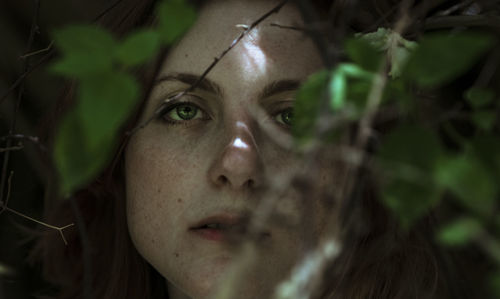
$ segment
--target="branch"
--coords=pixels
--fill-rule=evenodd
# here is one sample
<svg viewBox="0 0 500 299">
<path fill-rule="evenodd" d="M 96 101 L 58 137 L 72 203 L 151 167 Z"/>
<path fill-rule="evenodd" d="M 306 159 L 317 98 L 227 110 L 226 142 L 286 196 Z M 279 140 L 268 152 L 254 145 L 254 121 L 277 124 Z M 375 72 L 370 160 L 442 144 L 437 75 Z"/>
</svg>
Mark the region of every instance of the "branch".
<svg viewBox="0 0 500 299">
<path fill-rule="evenodd" d="M 38 30 L 38 17 L 40 9 L 40 0 L 34 0 L 35 2 L 34 13 L 29 36 L 26 49 L 26 52 L 29 52 L 32 48 L 35 36 Z M 14 106 L 13 116 L 12 120 L 8 134 L 12 134 L 15 130 L 16 125 L 17 115 L 24 92 L 24 81 L 20 82 L 18 97 L 17 95 L 17 100 Z M 8 164 L 10 156 L 10 151 L 6 151 L 4 157 L 1 174 L 0 181 L 0 202 L 4 201 L 3 200 L 4 190 L 7 176 L 7 172 Z M 28 70 L 29 57 L 23 61 L 22 69 L 25 74 Z M 12 145 L 12 139 L 8 139 L 6 143 L 6 148 L 10 148 Z"/>
<path fill-rule="evenodd" d="M 41 151 L 47 151 L 47 148 L 40 142 L 40 138 L 36 136 L 32 136 L 20 134 L 11 134 L 0 137 L 0 141 L 3 141 L 11 139 L 25 140 L 33 143 L 39 147 Z"/>
<path fill-rule="evenodd" d="M 436 17 L 430 18 L 424 21 L 423 24 L 424 29 L 442 29 L 455 27 L 459 26 L 468 27 L 487 27 L 500 28 L 500 17 L 496 16 L 487 16 L 483 15 L 473 16 L 466 15 L 462 16 L 456 16 Z"/>
<path fill-rule="evenodd" d="M 63 230 L 69 227 L 74 226 L 74 223 L 69 224 L 61 227 L 54 226 L 38 220 L 28 216 L 15 210 L 8 207 L 8 203 L 11 193 L 11 182 L 13 174 L 12 170 L 8 178 L 7 189 L 7 196 L 5 200 L 5 202 L 0 201 L 0 214 L 1 214 L 5 211 L 7 211 L 26 219 L 44 226 L 53 229 L 57 230 L 60 234 L 62 239 L 66 246 L 68 244 L 66 239 L 63 233 Z"/>
<path fill-rule="evenodd" d="M 196 81 L 185 90 L 173 96 L 166 99 L 160 107 L 156 110 L 152 116 L 141 124 L 137 126 L 125 134 L 130 136 L 134 134 L 139 130 L 144 128 L 146 126 L 153 120 L 165 112 L 165 110 L 167 107 L 166 103 L 180 98 L 189 92 L 193 91 L 206 77 L 209 73 L 227 53 L 233 49 L 241 40 L 257 26 L 271 15 L 279 12 L 282 7 L 289 1 L 285 0 L 267 12 L 255 21 L 249 26 L 245 26 L 237 25 L 240 27 L 245 29 L 239 36 L 232 41 L 231 45 L 222 52 L 219 56 L 215 57 L 213 62 L 209 65 L 198 79 L 197 81 Z M 161 81 L 162 77 L 157 80 Z"/>
</svg>

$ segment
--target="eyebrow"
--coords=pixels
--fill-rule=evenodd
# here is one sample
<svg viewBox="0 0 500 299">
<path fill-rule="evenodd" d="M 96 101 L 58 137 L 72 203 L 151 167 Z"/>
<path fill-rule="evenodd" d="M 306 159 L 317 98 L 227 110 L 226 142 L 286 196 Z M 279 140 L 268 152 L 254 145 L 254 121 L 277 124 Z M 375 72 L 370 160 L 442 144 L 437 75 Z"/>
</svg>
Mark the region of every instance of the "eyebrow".
<svg viewBox="0 0 500 299">
<path fill-rule="evenodd" d="M 300 80 L 284 79 L 280 80 L 274 81 L 269 84 L 265 86 L 259 94 L 259 99 L 267 98 L 280 93 L 298 90 L 301 84 Z M 178 81 L 186 84 L 187 85 L 191 86 L 199 80 L 200 76 L 194 74 L 186 73 L 173 73 L 168 75 L 163 76 L 156 80 L 156 84 L 171 81 Z M 199 82 L 196 88 L 221 96 L 223 95 L 223 88 L 218 84 L 207 78 L 205 78 Z"/>
</svg>

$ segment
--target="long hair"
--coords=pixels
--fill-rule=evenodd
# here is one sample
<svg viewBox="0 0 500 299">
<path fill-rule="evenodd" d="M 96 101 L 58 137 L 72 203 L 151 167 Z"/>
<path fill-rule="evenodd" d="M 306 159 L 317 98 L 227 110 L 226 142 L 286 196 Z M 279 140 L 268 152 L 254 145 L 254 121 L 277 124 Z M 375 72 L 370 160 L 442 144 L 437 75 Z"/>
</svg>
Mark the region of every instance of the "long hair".
<svg viewBox="0 0 500 299">
<path fill-rule="evenodd" d="M 75 193 L 71 199 L 47 204 L 46 220 L 55 225 L 64 225 L 75 221 L 77 225 L 64 231 L 68 244 L 64 244 L 57 232 L 49 231 L 44 232 L 33 252 L 33 256 L 41 261 L 45 279 L 58 289 L 52 298 L 65 299 L 83 298 L 90 284 L 91 298 L 168 298 L 165 279 L 144 260 L 133 246 L 127 230 L 125 207 L 124 168 L 123 152 L 128 140 L 126 132 L 136 125 L 148 96 L 146 92 L 136 110 L 122 130 L 122 137 L 113 159 L 105 170 L 88 186 Z M 343 252 L 326 271 L 323 285 L 316 295 L 326 298 L 442 298 L 445 282 L 439 274 L 441 266 L 437 258 L 439 253 L 430 240 L 432 231 L 432 217 L 424 219 L 408 234 L 399 233 L 396 222 L 377 200 L 375 184 L 367 176 L 360 181 L 358 202 L 354 211 L 362 221 L 358 226 L 350 226 L 345 233 Z M 102 23 L 119 35 L 126 33 L 137 27 L 151 24 L 155 1 L 124 1 L 103 18 Z M 164 52 L 157 60 L 137 72 L 138 76 L 146 90 L 150 90 L 165 54 Z M 323 13 L 334 15 L 348 2 L 338 0 L 333 7 L 329 1 L 315 1 Z M 73 87 L 69 86 L 62 101 L 67 105 L 73 97 Z M 355 26 L 365 28 L 374 24 L 366 19 L 356 21 Z M 384 14 L 384 23 L 390 18 L 390 14 Z M 391 1 L 374 1 L 387 3 Z"/>
</svg>

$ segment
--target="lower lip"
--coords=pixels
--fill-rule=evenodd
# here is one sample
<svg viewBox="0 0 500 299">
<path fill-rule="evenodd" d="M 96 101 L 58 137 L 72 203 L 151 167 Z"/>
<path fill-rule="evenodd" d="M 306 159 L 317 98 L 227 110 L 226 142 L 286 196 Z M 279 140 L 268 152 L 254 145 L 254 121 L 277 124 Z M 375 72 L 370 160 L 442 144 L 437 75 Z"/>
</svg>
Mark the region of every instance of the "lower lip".
<svg viewBox="0 0 500 299">
<path fill-rule="evenodd" d="M 192 230 L 192 232 L 205 239 L 212 241 L 223 241 L 227 239 L 227 234 L 224 230 L 218 229 L 202 228 L 204 229 L 198 229 Z"/>
</svg>

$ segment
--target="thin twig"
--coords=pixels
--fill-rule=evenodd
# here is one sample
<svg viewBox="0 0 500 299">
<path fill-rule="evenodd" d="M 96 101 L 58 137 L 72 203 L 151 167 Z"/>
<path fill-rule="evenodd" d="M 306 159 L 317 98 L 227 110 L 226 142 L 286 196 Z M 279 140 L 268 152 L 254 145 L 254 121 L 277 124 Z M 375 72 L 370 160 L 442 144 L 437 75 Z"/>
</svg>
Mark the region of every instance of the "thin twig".
<svg viewBox="0 0 500 299">
<path fill-rule="evenodd" d="M 8 135 L 7 135 L 0 137 L 0 141 L 4 141 L 10 139 L 25 140 L 33 143 L 37 145 L 42 151 L 46 151 L 48 149 L 40 142 L 40 138 L 36 136 L 32 136 L 21 134 L 10 134 Z"/>
<path fill-rule="evenodd" d="M 0 105 L 6 99 L 7 99 L 10 94 L 32 73 L 42 65 L 52 56 L 54 52 L 54 48 L 50 48 L 46 54 L 36 63 L 29 68 L 20 75 L 16 80 L 4 93 L 0 98 Z M 117 6 L 117 5 L 124 0 L 118 0 L 110 5 L 103 11 L 93 18 L 92 22 L 95 22 Z M 49 43 L 52 44 L 53 40 Z M 28 52 L 29 50 L 25 51 Z"/>
<path fill-rule="evenodd" d="M 437 16 L 447 16 L 452 14 L 458 10 L 463 8 L 473 3 L 476 0 L 466 0 L 452 6 L 445 10 L 437 12 L 436 15 Z"/>
<path fill-rule="evenodd" d="M 198 79 L 185 90 L 171 97 L 166 99 L 163 103 L 154 113 L 151 117 L 139 125 L 127 132 L 126 134 L 130 136 L 135 134 L 139 130 L 143 129 L 145 127 L 153 120 L 163 113 L 167 107 L 166 103 L 177 99 L 182 97 L 186 94 L 194 90 L 206 77 L 209 73 L 227 53 L 233 49 L 241 40 L 257 26 L 271 15 L 279 12 L 280 10 L 289 0 L 284 0 L 276 6 L 267 12 L 247 27 L 239 27 L 245 28 L 238 37 L 233 40 L 230 46 L 223 51 L 220 55 L 214 58 L 213 62 L 209 65 Z M 162 77 L 157 80 L 161 81 Z"/>
<path fill-rule="evenodd" d="M 464 27 L 485 27 L 500 28 L 500 17 L 496 16 L 477 15 L 465 15 L 463 16 L 457 16 L 435 17 L 426 19 L 423 25 L 424 29 L 439 29 L 457 27 L 457 26 Z"/>
<path fill-rule="evenodd" d="M 11 196 L 11 187 L 12 181 L 13 171 L 11 171 L 7 181 L 7 193 L 6 197 L 5 202 L 0 202 L 0 214 L 1 214 L 5 211 L 7 211 L 26 219 L 51 229 L 58 230 L 66 246 L 68 244 L 66 238 L 64 237 L 63 230 L 69 227 L 74 226 L 74 223 L 73 223 L 60 227 L 48 224 L 44 222 L 31 217 L 19 212 L 9 207 L 8 208 L 8 203 Z"/>
<path fill-rule="evenodd" d="M 22 150 L 24 147 L 24 145 L 20 144 L 22 145 L 13 146 L 2 148 L 0 148 L 0 153 L 4 152 L 13 151 Z"/>
<path fill-rule="evenodd" d="M 27 53 L 23 55 L 20 56 L 21 60 L 22 59 L 32 56 L 49 51 L 50 51 L 54 42 L 55 41 L 51 41 L 47 47 L 33 52 Z"/>
<path fill-rule="evenodd" d="M 40 8 L 40 0 L 34 0 L 35 5 L 34 9 L 34 13 L 29 36 L 26 51 L 27 53 L 31 50 L 34 40 L 36 34 L 38 30 L 38 19 Z M 20 82 L 19 91 L 17 100 L 14 106 L 13 116 L 9 130 L 8 134 L 11 135 L 15 130 L 16 125 L 17 115 L 24 92 L 24 81 Z M 10 155 L 10 151 L 5 152 L 0 180 L 0 203 L 3 198 L 5 185 L 7 177 L 7 171 Z M 29 57 L 23 61 L 22 69 L 25 74 L 28 70 L 29 62 Z M 12 139 L 8 139 L 6 143 L 6 148 L 10 148 L 12 145 Z"/>
<path fill-rule="evenodd" d="M 325 68 L 330 69 L 333 65 L 333 60 L 329 51 L 330 46 L 324 34 L 323 35 L 319 29 L 313 30 L 316 28 L 311 26 L 321 19 L 316 13 L 312 5 L 309 1 L 301 0 L 295 0 L 295 2 L 298 6 L 306 27 L 312 29 L 307 31 L 308 34 L 316 46 L 322 59 Z"/>
</svg>

